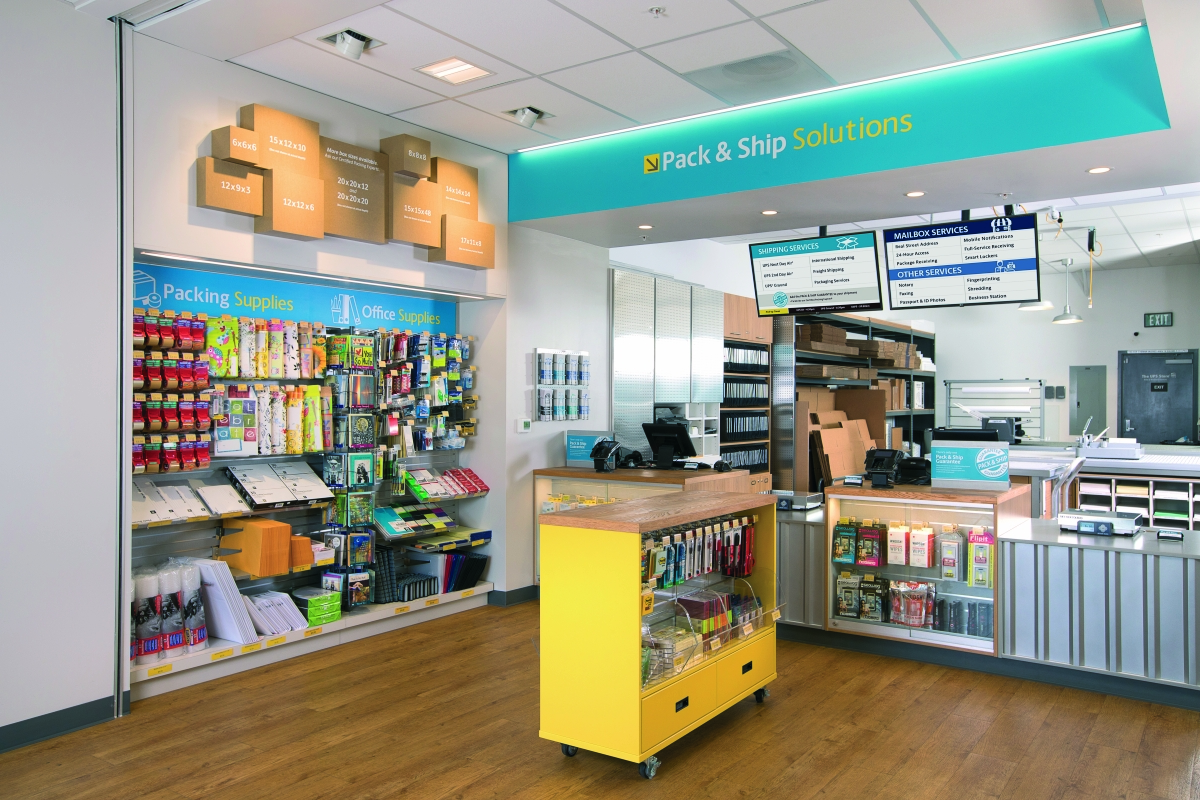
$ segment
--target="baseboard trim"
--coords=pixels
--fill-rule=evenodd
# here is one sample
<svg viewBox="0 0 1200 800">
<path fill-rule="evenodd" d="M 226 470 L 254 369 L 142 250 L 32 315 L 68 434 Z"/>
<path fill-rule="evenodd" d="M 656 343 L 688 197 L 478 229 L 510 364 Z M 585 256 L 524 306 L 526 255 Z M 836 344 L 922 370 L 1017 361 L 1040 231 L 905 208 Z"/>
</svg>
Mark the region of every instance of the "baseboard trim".
<svg viewBox="0 0 1200 800">
<path fill-rule="evenodd" d="M 105 697 L 90 702 L 13 723 L 0 727 L 0 753 L 19 748 L 91 726 L 114 718 L 114 697 Z"/>
<path fill-rule="evenodd" d="M 488 604 L 494 606 L 505 607 L 540 599 L 540 585 L 531 585 L 510 591 L 492 590 L 488 596 Z"/>
<path fill-rule="evenodd" d="M 775 626 L 778 639 L 916 661 L 1063 686 L 1192 710 L 1200 710 L 1200 690 L 1166 685 L 1161 683 L 1009 658 L 1003 658 L 824 630 L 780 622 Z"/>
</svg>

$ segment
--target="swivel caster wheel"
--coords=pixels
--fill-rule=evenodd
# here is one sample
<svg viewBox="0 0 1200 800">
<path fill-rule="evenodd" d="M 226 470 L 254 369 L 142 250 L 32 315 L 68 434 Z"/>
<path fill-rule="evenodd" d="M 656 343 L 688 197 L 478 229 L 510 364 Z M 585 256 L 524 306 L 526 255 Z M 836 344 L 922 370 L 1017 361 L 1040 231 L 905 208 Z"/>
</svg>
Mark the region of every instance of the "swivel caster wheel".
<svg viewBox="0 0 1200 800">
<path fill-rule="evenodd" d="M 652 756 L 640 763 L 638 767 L 640 775 L 646 779 L 650 779 L 654 778 L 661 763 L 656 757 Z"/>
<path fill-rule="evenodd" d="M 569 757 L 574 757 L 578 752 L 578 747 L 571 745 L 565 744 L 560 744 L 563 755 Z"/>
<path fill-rule="evenodd" d="M 760 689 L 755 691 L 754 695 L 757 704 L 762 704 L 769 695 L 769 690 L 765 688 Z"/>
</svg>

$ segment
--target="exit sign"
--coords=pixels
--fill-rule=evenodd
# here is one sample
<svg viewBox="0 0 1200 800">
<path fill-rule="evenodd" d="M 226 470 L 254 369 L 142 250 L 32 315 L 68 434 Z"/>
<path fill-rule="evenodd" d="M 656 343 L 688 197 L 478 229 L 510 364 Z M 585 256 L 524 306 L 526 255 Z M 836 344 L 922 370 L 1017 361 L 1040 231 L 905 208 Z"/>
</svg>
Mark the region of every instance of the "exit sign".
<svg viewBox="0 0 1200 800">
<path fill-rule="evenodd" d="M 1159 312 L 1157 313 L 1144 313 L 1144 328 L 1167 327 L 1173 327 L 1173 312 Z"/>
</svg>

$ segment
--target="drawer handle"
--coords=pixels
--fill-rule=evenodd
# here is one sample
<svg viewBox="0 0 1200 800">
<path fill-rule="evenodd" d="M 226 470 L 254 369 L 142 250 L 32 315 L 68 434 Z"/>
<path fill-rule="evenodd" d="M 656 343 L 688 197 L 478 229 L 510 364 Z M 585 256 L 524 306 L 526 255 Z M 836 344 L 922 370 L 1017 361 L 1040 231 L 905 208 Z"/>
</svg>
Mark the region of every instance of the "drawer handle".
<svg viewBox="0 0 1200 800">
<path fill-rule="evenodd" d="M 742 666 L 742 674 L 745 674 L 749 672 L 753 669 L 753 663 L 751 660 Z"/>
<path fill-rule="evenodd" d="M 689 703 L 689 697 L 685 697 L 675 703 L 675 709 L 677 713 L 688 707 Z"/>
</svg>

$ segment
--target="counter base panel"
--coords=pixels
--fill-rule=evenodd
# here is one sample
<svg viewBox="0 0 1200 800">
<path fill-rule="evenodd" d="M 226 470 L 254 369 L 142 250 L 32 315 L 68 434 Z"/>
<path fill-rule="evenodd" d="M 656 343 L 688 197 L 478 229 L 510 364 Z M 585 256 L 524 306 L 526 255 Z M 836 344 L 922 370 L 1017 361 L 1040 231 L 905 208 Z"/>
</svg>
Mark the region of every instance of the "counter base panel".
<svg viewBox="0 0 1200 800">
<path fill-rule="evenodd" d="M 1200 690 L 1182 685 L 1172 684 L 1131 676 L 1123 676 L 1087 669 L 1004 656 L 1000 657 L 891 639 L 825 630 L 780 621 L 774 628 L 778 641 L 813 645 L 938 665 L 1033 681 L 1187 709 L 1200 712 Z"/>
</svg>

